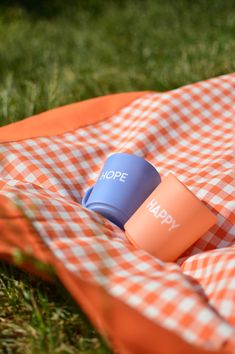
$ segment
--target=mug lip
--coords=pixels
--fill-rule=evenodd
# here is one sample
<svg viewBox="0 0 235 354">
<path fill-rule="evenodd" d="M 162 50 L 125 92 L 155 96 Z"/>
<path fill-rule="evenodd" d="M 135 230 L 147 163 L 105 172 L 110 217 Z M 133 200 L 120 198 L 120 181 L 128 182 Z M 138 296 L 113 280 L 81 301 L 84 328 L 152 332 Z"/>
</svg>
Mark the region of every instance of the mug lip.
<svg viewBox="0 0 235 354">
<path fill-rule="evenodd" d="M 173 182 L 178 184 L 183 192 L 188 194 L 194 201 L 196 201 L 204 211 L 205 212 L 209 213 L 210 215 L 214 217 L 215 223 L 217 220 L 217 218 L 215 214 L 207 207 L 205 203 L 196 196 L 186 185 L 177 178 L 174 174 L 170 172 L 168 175 L 163 178 L 162 182 L 164 182 L 168 180 L 172 180 Z"/>
<path fill-rule="evenodd" d="M 152 169 L 154 169 L 154 170 L 159 176 L 161 178 L 159 173 L 157 169 L 153 163 L 152 163 L 143 157 L 138 155 L 125 152 L 116 152 L 108 156 L 108 159 L 107 157 L 106 161 L 110 158 L 116 155 L 125 155 L 131 157 L 133 157 L 146 164 Z"/>
</svg>

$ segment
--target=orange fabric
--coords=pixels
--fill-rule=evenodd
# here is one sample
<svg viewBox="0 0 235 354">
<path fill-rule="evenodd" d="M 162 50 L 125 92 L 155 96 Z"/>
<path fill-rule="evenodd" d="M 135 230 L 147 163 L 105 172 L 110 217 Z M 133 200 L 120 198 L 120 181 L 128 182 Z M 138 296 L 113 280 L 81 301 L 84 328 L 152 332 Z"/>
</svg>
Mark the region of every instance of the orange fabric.
<svg viewBox="0 0 235 354">
<path fill-rule="evenodd" d="M 103 335 L 110 340 L 110 344 L 116 348 L 118 353 L 127 354 L 164 354 L 168 353 L 183 354 L 225 354 L 230 352 L 230 349 L 226 347 L 228 343 L 224 343 L 224 348 L 219 351 L 212 351 L 204 350 L 199 347 L 191 346 L 173 333 L 166 330 L 160 326 L 155 325 L 140 314 L 116 299 L 109 296 L 105 293 L 104 289 L 88 282 L 81 281 L 68 275 L 61 263 L 57 263 L 56 268 L 61 279 L 67 288 L 73 295 L 77 302 L 81 304 L 84 310 L 92 321 L 99 329 Z"/>
<path fill-rule="evenodd" d="M 109 117 L 121 108 L 142 95 L 147 92 L 134 92 L 132 93 L 122 93 L 95 98 L 57 108 L 38 114 L 21 121 L 13 123 L 4 127 L 0 128 L 0 142 L 12 141 L 16 141 L 29 138 L 33 138 L 41 136 L 52 136 L 76 129 L 83 126 L 89 125 Z"/>
<path fill-rule="evenodd" d="M 235 353 L 234 228 L 232 222 L 234 217 L 233 202 L 234 186 L 232 140 L 232 120 L 235 114 L 235 73 L 163 93 L 138 93 L 110 96 L 56 109 L 0 129 L 1 140 L 6 142 L 0 145 L 0 205 L 4 205 L 1 219 L 2 235 L 0 242 L 0 250 L 5 259 L 16 247 L 28 256 L 32 255 L 54 267 L 58 276 L 74 297 L 82 306 L 93 322 L 111 341 L 112 346 L 122 354 L 164 353 Z M 157 167 L 162 177 L 171 171 L 212 209 L 218 218 L 218 223 L 184 253 L 175 263 L 161 262 L 144 251 L 133 247 L 126 239 L 123 231 L 97 214 L 81 207 L 81 199 L 87 189 L 95 180 L 103 163 L 108 155 L 119 151 L 134 153 L 147 159 Z"/>
<path fill-rule="evenodd" d="M 124 304 L 106 293 L 103 288 L 91 283 L 83 281 L 71 276 L 66 270 L 62 264 L 51 255 L 44 253 L 41 259 L 41 252 L 38 248 L 33 251 L 34 257 L 48 263 L 51 263 L 59 276 L 61 280 L 92 321 L 100 331 L 110 342 L 109 344 L 115 347 L 118 353 L 127 354 L 157 354 L 173 353 L 173 349 L 175 354 L 189 353 L 196 354 L 225 354 L 230 352 L 226 350 L 226 343 L 223 351 L 206 351 L 199 347 L 192 346 L 183 341 L 180 337 L 149 321 L 139 313 Z M 37 233 L 33 230 L 28 221 L 17 209 L 9 207 L 9 200 L 1 214 L 0 225 L 4 239 L 9 241 L 15 239 L 17 230 L 17 235 L 21 242 L 33 247 L 38 237 Z M 0 252 L 1 258 L 9 262 L 14 262 L 13 253 L 17 246 L 13 246 L 0 244 Z M 27 262 L 24 262 L 19 266 L 24 270 L 39 276 L 48 282 L 50 279 L 49 275 L 39 271 Z M 6 220 L 10 219 L 13 221 L 10 228 Z M 28 236 L 31 242 L 25 240 Z M 148 337 L 147 341 L 143 340 Z M 22 239 L 25 238 L 24 243 Z"/>
</svg>

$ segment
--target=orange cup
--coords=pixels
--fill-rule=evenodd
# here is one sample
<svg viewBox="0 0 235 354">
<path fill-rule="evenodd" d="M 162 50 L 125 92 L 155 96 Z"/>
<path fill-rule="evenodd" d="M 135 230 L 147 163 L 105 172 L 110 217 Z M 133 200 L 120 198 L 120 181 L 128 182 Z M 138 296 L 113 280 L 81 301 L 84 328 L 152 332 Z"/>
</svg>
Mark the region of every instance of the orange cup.
<svg viewBox="0 0 235 354">
<path fill-rule="evenodd" d="M 169 174 L 149 196 L 125 224 L 124 227 L 126 235 L 130 242 L 136 246 L 144 249 L 153 255 L 164 261 L 174 261 L 190 246 L 197 240 L 216 223 L 217 219 L 213 213 L 207 208 L 205 204 L 201 201 L 181 182 L 172 174 Z"/>
</svg>

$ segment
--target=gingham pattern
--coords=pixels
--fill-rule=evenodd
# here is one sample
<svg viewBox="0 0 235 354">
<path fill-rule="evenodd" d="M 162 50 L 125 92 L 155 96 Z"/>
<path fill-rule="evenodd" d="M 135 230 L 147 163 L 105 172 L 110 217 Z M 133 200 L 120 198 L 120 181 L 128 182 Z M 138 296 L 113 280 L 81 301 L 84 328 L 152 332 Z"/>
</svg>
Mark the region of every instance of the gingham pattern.
<svg viewBox="0 0 235 354">
<path fill-rule="evenodd" d="M 235 235 L 233 223 L 234 217 L 234 178 L 233 121 L 235 114 L 235 74 L 206 81 L 161 94 L 149 93 L 136 100 L 105 121 L 71 132 L 49 138 L 44 137 L 3 144 L 0 148 L 0 158 L 1 193 L 16 201 L 32 221 L 44 241 L 56 257 L 61 260 L 67 269 L 78 277 L 98 283 L 105 288 L 107 292 L 125 302 L 148 318 L 177 333 L 187 341 L 211 349 L 218 349 L 227 341 L 231 342 L 231 350 L 235 350 Z M 154 164 L 162 175 L 172 172 L 184 182 L 197 196 L 205 201 L 218 215 L 219 222 L 196 243 L 178 260 L 178 264 L 160 262 L 142 250 L 137 250 L 126 241 L 121 230 L 99 216 L 82 208 L 80 204 L 84 191 L 96 178 L 101 166 L 109 154 L 119 151 L 131 152 L 144 157 Z"/>
</svg>

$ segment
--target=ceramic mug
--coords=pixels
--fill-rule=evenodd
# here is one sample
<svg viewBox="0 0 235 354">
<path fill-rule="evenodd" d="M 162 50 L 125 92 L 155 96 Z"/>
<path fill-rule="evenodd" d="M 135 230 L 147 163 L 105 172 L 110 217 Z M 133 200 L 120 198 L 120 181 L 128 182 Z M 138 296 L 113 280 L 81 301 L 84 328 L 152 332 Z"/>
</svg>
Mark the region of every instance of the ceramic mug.
<svg viewBox="0 0 235 354">
<path fill-rule="evenodd" d="M 126 235 L 130 242 L 134 244 L 138 247 L 144 249 L 156 257 L 164 261 L 174 261 L 190 246 L 215 224 L 217 220 L 215 216 L 202 201 L 197 198 L 189 189 L 172 174 L 169 174 L 151 194 L 131 217 L 124 226 Z"/>
<path fill-rule="evenodd" d="M 124 224 L 149 195 L 157 186 L 162 181 L 159 174 L 154 166 L 144 159 L 133 154 L 121 153 L 117 153 L 110 156 L 106 161 L 94 186 L 88 189 L 82 201 L 82 206 L 99 213 L 112 222 L 122 228 L 123 228 Z"/>
</svg>

